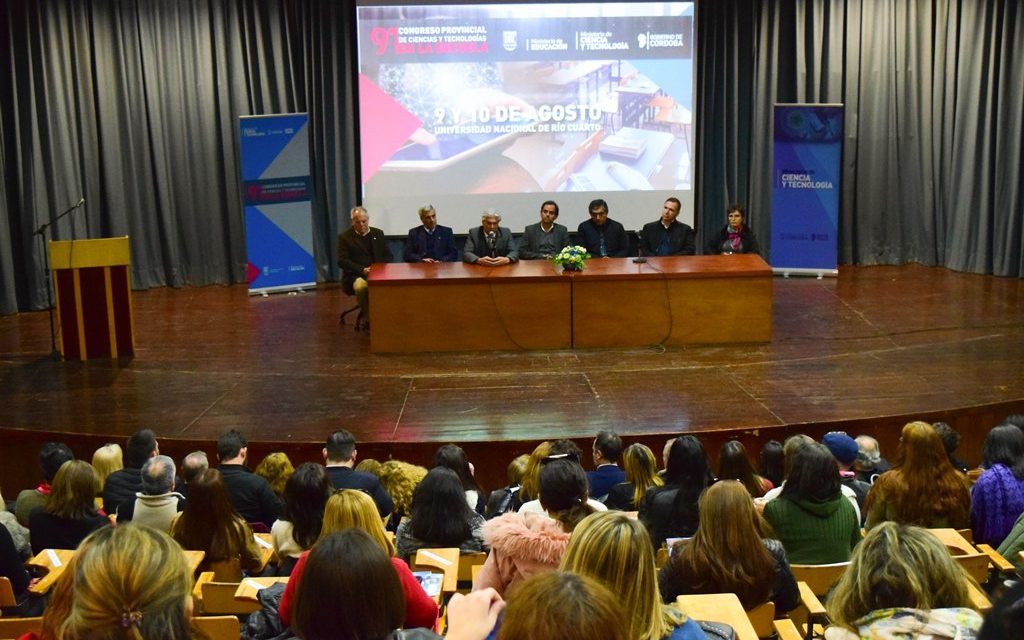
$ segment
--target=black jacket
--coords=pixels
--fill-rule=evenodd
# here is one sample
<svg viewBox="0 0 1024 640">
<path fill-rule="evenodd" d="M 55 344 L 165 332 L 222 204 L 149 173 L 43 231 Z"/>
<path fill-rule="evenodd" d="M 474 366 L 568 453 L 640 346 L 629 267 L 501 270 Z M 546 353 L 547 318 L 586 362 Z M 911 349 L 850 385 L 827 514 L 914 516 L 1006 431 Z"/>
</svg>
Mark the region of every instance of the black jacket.
<svg viewBox="0 0 1024 640">
<path fill-rule="evenodd" d="M 326 468 L 328 477 L 334 489 L 359 489 L 371 496 L 374 500 L 380 515 L 384 517 L 392 513 L 394 506 L 392 499 L 380 483 L 378 478 L 372 474 L 356 471 L 351 468 L 342 466 L 331 466 Z"/>
<path fill-rule="evenodd" d="M 366 249 L 361 237 L 351 228 L 342 233 L 338 237 L 338 263 L 342 270 L 342 286 L 344 291 L 351 295 L 353 283 L 356 279 L 363 276 L 362 270 L 374 263 L 386 263 L 391 261 L 383 231 L 377 228 L 370 227 L 368 232 L 370 251 Z"/>
<path fill-rule="evenodd" d="M 232 464 L 222 464 L 217 467 L 221 474 L 232 504 L 241 517 L 247 522 L 253 523 L 258 522 L 264 523 L 268 528 L 279 518 L 283 510 L 283 504 L 274 492 L 268 482 L 263 478 L 254 474 L 247 468 L 242 465 Z"/>
<path fill-rule="evenodd" d="M 112 472 L 105 481 L 102 494 L 104 511 L 109 515 L 115 513 L 119 505 L 134 498 L 136 493 L 142 491 L 141 469 L 128 467 Z"/>
<path fill-rule="evenodd" d="M 661 221 L 661 219 L 644 225 L 641 233 L 643 256 L 653 256 L 658 255 L 658 249 L 667 231 L 668 241 L 667 245 L 668 251 L 667 255 L 673 256 L 682 255 L 694 255 L 696 251 L 694 231 L 687 225 L 675 220 L 666 230 Z"/>
</svg>

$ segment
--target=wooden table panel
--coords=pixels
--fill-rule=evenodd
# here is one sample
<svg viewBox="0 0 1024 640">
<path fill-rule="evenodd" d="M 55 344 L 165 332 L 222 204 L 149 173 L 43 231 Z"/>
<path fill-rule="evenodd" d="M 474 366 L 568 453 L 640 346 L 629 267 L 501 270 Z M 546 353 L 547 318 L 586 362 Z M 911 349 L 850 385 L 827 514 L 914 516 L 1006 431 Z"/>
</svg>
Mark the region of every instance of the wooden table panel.
<svg viewBox="0 0 1024 640">
<path fill-rule="evenodd" d="M 547 261 L 531 261 L 503 267 L 484 267 L 459 263 L 375 265 L 371 278 L 371 350 L 375 352 L 405 352 L 570 349 L 570 279 L 557 273 Z"/>
</svg>

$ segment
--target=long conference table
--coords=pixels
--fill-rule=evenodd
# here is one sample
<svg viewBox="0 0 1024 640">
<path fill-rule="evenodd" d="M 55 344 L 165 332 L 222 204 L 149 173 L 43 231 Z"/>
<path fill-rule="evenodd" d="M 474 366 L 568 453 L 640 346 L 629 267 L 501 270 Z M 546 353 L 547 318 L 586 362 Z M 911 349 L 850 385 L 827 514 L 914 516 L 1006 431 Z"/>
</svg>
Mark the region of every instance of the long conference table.
<svg viewBox="0 0 1024 640">
<path fill-rule="evenodd" d="M 563 272 L 548 260 L 522 261 L 498 268 L 462 263 L 401 263 L 373 264 L 370 271 L 371 351 L 379 353 L 454 351 L 526 350 L 768 342 L 772 333 L 772 270 L 758 255 L 651 257 L 641 264 L 630 258 L 590 259 L 582 272 Z"/>
</svg>

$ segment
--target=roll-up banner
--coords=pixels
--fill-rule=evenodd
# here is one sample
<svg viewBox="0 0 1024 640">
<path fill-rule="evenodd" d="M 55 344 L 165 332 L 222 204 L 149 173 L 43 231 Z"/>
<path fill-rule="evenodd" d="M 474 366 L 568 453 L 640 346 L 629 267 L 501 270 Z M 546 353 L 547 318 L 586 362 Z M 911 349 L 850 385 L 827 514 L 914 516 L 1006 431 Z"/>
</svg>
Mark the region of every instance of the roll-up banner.
<svg viewBox="0 0 1024 640">
<path fill-rule="evenodd" d="M 838 225 L 844 109 L 842 105 L 826 104 L 776 104 L 774 108 L 774 152 L 772 194 L 770 262 L 774 272 L 785 275 L 838 275 Z"/>
<path fill-rule="evenodd" d="M 240 117 L 240 160 L 248 258 L 247 275 L 250 294 L 297 290 L 316 285 L 313 246 L 310 164 L 307 113 Z"/>
</svg>

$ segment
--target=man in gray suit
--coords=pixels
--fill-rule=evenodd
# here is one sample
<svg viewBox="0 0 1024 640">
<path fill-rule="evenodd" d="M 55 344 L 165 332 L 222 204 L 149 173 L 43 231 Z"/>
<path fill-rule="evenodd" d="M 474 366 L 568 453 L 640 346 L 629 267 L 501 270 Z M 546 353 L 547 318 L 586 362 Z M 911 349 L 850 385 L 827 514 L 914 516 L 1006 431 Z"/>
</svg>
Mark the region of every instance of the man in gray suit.
<svg viewBox="0 0 1024 640">
<path fill-rule="evenodd" d="M 516 262 L 519 258 L 516 242 L 508 228 L 500 227 L 501 214 L 492 209 L 488 209 L 481 216 L 481 226 L 469 230 L 463 253 L 464 262 L 488 266 L 501 266 Z"/>
<path fill-rule="evenodd" d="M 549 200 L 543 203 L 540 212 L 540 222 L 526 226 L 520 245 L 519 254 L 521 259 L 549 259 L 556 255 L 569 244 L 568 228 L 555 222 L 559 214 L 558 204 L 553 201 Z"/>
</svg>

